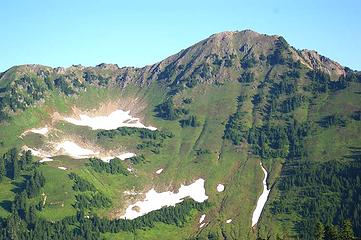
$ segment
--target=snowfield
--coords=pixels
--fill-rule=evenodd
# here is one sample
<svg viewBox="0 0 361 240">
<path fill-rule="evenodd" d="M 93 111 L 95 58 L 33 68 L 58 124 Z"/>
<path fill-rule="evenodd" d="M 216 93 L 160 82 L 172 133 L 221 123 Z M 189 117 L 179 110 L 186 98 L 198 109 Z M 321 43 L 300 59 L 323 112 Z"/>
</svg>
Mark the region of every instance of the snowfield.
<svg viewBox="0 0 361 240">
<path fill-rule="evenodd" d="M 21 134 L 21 136 L 25 135 L 30 132 L 33 133 L 34 133 L 42 135 L 46 135 L 49 131 L 50 130 L 46 127 L 42 127 L 44 128 L 35 128 L 27 130 Z"/>
<path fill-rule="evenodd" d="M 71 141 L 63 141 L 65 142 L 58 143 L 55 147 L 56 151 L 63 155 L 67 155 L 71 157 L 76 159 L 80 159 L 89 158 L 94 156 L 99 155 L 99 152 L 95 152 L 89 149 L 86 149 L 81 147 L 77 144 Z"/>
<path fill-rule="evenodd" d="M 199 220 L 199 223 L 202 223 L 204 220 L 206 215 L 204 214 L 202 215 L 201 216 Z"/>
<path fill-rule="evenodd" d="M 219 192 L 223 192 L 225 187 L 224 186 L 223 184 L 218 184 L 217 187 L 217 191 Z"/>
<path fill-rule="evenodd" d="M 266 182 L 268 174 L 266 170 L 263 166 L 261 162 L 260 165 L 265 176 L 264 175 L 263 184 L 263 192 L 259 198 L 257 202 L 256 208 L 253 213 L 252 220 L 252 227 L 254 227 L 257 223 L 259 219 L 265 204 L 268 198 L 269 192 L 270 194 L 270 189 L 267 188 L 267 182 Z"/>
<path fill-rule="evenodd" d="M 138 217 L 146 214 L 152 211 L 160 209 L 166 206 L 173 206 L 178 203 L 182 202 L 184 198 L 189 197 L 198 202 L 203 202 L 208 199 L 208 196 L 206 195 L 204 186 L 205 180 L 201 178 L 189 185 L 181 185 L 177 193 L 169 191 L 157 193 L 154 188 L 145 193 L 145 199 L 137 202 L 128 206 L 126 210 L 124 215 L 119 218 L 126 219 L 134 219 Z"/>
<path fill-rule="evenodd" d="M 163 172 L 163 168 L 161 168 L 157 170 L 156 173 L 157 174 L 159 175 L 160 174 Z"/>
<path fill-rule="evenodd" d="M 124 160 L 136 156 L 136 154 L 128 152 L 120 154 L 114 155 L 107 155 L 103 154 L 98 151 L 96 152 L 90 149 L 84 148 L 78 145 L 77 143 L 68 140 L 59 143 L 55 143 L 54 147 L 55 151 L 45 151 L 38 149 L 33 149 L 23 145 L 23 150 L 30 150 L 32 154 L 37 157 L 42 158 L 39 162 L 47 162 L 52 161 L 51 157 L 62 155 L 66 155 L 71 157 L 75 159 L 84 159 L 94 157 L 100 158 L 103 162 L 109 162 L 111 159 L 118 158 L 121 160 Z"/>
<path fill-rule="evenodd" d="M 107 130 L 116 129 L 120 127 L 126 127 L 145 128 L 153 131 L 157 129 L 157 128 L 150 126 L 147 127 L 140 122 L 139 118 L 135 118 L 130 115 L 130 111 L 124 111 L 119 109 L 111 113 L 107 116 L 97 116 L 91 117 L 84 114 L 80 114 L 78 119 L 73 118 L 69 117 L 65 117 L 64 120 L 75 125 L 84 126 L 89 126 L 92 130 L 96 130 L 100 129 Z"/>
</svg>

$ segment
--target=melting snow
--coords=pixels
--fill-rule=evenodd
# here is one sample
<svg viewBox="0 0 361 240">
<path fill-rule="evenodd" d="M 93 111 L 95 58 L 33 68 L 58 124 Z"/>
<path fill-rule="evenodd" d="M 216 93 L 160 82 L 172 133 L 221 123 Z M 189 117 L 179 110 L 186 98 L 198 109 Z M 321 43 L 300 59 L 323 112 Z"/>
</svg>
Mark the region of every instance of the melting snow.
<svg viewBox="0 0 361 240">
<path fill-rule="evenodd" d="M 223 192 L 225 187 L 224 186 L 223 184 L 218 184 L 217 187 L 217 191 L 219 192 Z"/>
<path fill-rule="evenodd" d="M 83 148 L 77 144 L 71 141 L 65 141 L 61 143 L 58 143 L 55 147 L 56 151 L 61 152 L 61 154 L 67 155 L 72 157 L 73 158 L 78 159 L 82 159 L 94 157 L 98 157 L 105 162 L 109 162 L 112 159 L 116 158 L 116 157 L 122 160 L 124 160 L 128 158 L 134 157 L 136 155 L 133 153 L 124 153 L 119 155 L 113 156 L 101 156 L 100 152 L 94 152 L 93 150 L 89 149 Z"/>
<path fill-rule="evenodd" d="M 61 143 L 58 143 L 55 147 L 56 151 L 61 151 L 63 154 L 68 155 L 76 159 L 89 158 L 99 154 L 99 152 L 97 152 L 97 153 L 89 149 L 86 149 L 81 147 L 75 143 L 70 141 L 65 141 Z"/>
<path fill-rule="evenodd" d="M 157 170 L 156 173 L 157 175 L 158 173 L 158 175 L 162 173 L 163 169 L 164 168 L 161 168 Z"/>
<path fill-rule="evenodd" d="M 53 161 L 53 159 L 45 157 L 46 158 L 44 158 L 38 161 L 40 162 L 38 163 L 49 162 Z"/>
<path fill-rule="evenodd" d="M 44 151 L 40 150 L 33 149 L 26 146 L 23 146 L 22 149 L 26 151 L 30 150 L 33 156 L 39 157 L 44 159 L 45 158 L 50 158 L 51 156 L 51 155 Z"/>
<path fill-rule="evenodd" d="M 232 222 L 232 219 L 229 219 L 227 220 L 226 221 L 227 224 Z"/>
<path fill-rule="evenodd" d="M 178 203 L 182 202 L 184 198 L 189 197 L 193 199 L 198 202 L 203 202 L 208 199 L 208 196 L 206 195 L 204 186 L 205 180 L 200 178 L 193 183 L 187 186 L 181 185 L 177 193 L 171 192 L 169 191 L 158 193 L 153 188 L 146 193 L 145 199 L 137 202 L 133 204 L 129 205 L 124 214 L 121 218 L 126 219 L 133 219 L 155 210 L 157 210 L 165 206 L 173 206 Z"/>
<path fill-rule="evenodd" d="M 79 117 L 81 119 L 77 119 L 69 117 L 65 117 L 64 120 L 73 124 L 83 126 L 87 126 L 95 130 L 102 129 L 107 130 L 116 129 L 120 127 L 127 127 L 146 128 L 150 130 L 156 130 L 156 128 L 151 126 L 145 126 L 140 122 L 139 118 L 135 118 L 130 115 L 130 111 L 117 110 L 106 116 L 99 116 L 91 117 L 84 114 L 80 114 Z"/>
<path fill-rule="evenodd" d="M 26 131 L 21 134 L 24 135 L 25 135 L 30 132 L 42 135 L 46 135 L 48 133 L 49 129 L 46 127 L 42 127 L 44 128 L 35 128 L 28 130 L 26 130 Z"/>
<path fill-rule="evenodd" d="M 267 177 L 268 175 L 266 170 L 263 166 L 261 162 L 260 165 L 265 176 L 264 175 L 263 184 L 263 192 L 259 198 L 257 202 L 257 204 L 256 208 L 253 213 L 252 220 L 252 227 L 254 227 L 257 223 L 259 219 L 262 212 L 264 206 L 267 200 L 268 196 L 270 192 L 270 189 L 267 188 L 267 181 L 266 183 Z"/>
<path fill-rule="evenodd" d="M 205 224 L 206 223 L 201 223 L 203 224 L 200 224 L 199 228 L 202 228 Z"/>
<path fill-rule="evenodd" d="M 115 158 L 115 157 L 121 159 L 119 160 L 123 160 L 136 156 L 136 154 L 132 153 L 125 153 L 115 156 L 111 156 L 101 157 L 101 160 L 105 162 L 111 162 L 109 161 Z"/>
<path fill-rule="evenodd" d="M 206 215 L 204 214 L 202 215 L 201 216 L 199 220 L 199 223 L 202 223 L 204 220 Z"/>
<path fill-rule="evenodd" d="M 67 169 L 66 167 L 58 167 L 58 169 L 64 170 L 68 170 Z"/>
</svg>

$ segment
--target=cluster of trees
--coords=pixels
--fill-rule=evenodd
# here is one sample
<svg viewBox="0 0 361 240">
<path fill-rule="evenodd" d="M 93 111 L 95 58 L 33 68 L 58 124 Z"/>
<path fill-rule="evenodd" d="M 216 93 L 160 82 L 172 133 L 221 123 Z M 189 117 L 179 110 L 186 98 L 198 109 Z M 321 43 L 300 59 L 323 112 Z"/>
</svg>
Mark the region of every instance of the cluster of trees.
<svg viewBox="0 0 361 240">
<path fill-rule="evenodd" d="M 39 194 L 41 188 L 45 185 L 45 178 L 41 172 L 38 170 L 36 168 L 26 180 L 25 188 L 25 192 L 26 192 L 28 197 L 31 198 Z"/>
<path fill-rule="evenodd" d="M 156 154 L 159 154 L 160 152 L 160 148 L 164 147 L 163 146 L 163 142 L 160 142 L 152 140 L 146 140 L 148 141 L 143 141 L 143 142 L 137 145 L 137 149 L 140 150 L 147 149 Z"/>
<path fill-rule="evenodd" d="M 257 63 L 257 61 L 254 55 L 252 54 L 248 55 L 245 56 L 247 57 L 245 57 L 241 60 L 241 64 L 242 68 L 246 69 L 254 67 Z"/>
<path fill-rule="evenodd" d="M 352 113 L 351 118 L 355 120 L 356 121 L 361 121 L 361 111 L 356 111 Z"/>
<path fill-rule="evenodd" d="M 142 139 L 162 140 L 165 139 L 174 137 L 174 135 L 172 132 L 165 130 L 157 130 L 153 131 L 148 129 L 142 128 L 123 127 L 119 127 L 119 128 L 111 130 L 102 130 L 97 133 L 97 137 L 99 138 L 106 137 L 113 138 L 116 136 L 130 136 L 137 135 Z"/>
<path fill-rule="evenodd" d="M 89 71 L 85 71 L 83 75 L 84 80 L 89 83 L 97 83 L 101 86 L 107 86 L 109 82 L 110 78 L 107 78 L 100 75 L 96 75 L 95 73 Z"/>
<path fill-rule="evenodd" d="M 87 166 L 91 167 L 93 170 L 100 173 L 104 172 L 112 174 L 121 174 L 127 176 L 129 173 L 126 166 L 123 161 L 117 158 L 113 159 L 110 160 L 109 163 L 103 161 L 97 158 L 90 158 L 89 161 L 89 163 L 87 163 Z"/>
<path fill-rule="evenodd" d="M 73 186 L 73 189 L 76 191 L 84 192 L 87 191 L 96 191 L 96 189 L 94 185 L 88 181 L 78 175 L 74 173 L 70 173 L 69 176 L 69 178 L 73 180 L 75 182 Z"/>
<path fill-rule="evenodd" d="M 201 149 L 203 148 L 195 150 L 196 156 L 200 156 L 208 154 L 210 154 L 210 151 L 207 149 Z"/>
<path fill-rule="evenodd" d="M 261 128 L 257 128 L 253 127 L 248 131 L 248 135 L 247 139 L 248 143 L 252 145 L 253 152 L 258 155 L 264 158 L 273 158 L 282 157 L 295 158 L 300 157 L 305 155 L 304 147 L 303 146 L 302 141 L 307 135 L 309 128 L 309 123 L 304 123 L 300 124 L 296 121 L 294 121 L 287 126 L 277 125 L 267 125 Z"/>
<path fill-rule="evenodd" d="M 351 85 L 349 84 L 352 82 L 360 82 L 361 76 L 361 74 L 352 72 L 347 72 L 346 75 L 341 75 L 338 80 L 332 81 L 331 82 L 330 76 L 326 73 L 320 70 L 312 70 L 307 73 L 307 75 L 312 82 L 311 87 L 311 88 L 314 93 L 324 93 L 330 90 L 331 91 L 336 91 L 341 90 L 346 88 Z"/>
<path fill-rule="evenodd" d="M 198 127 L 200 124 L 200 122 L 198 121 L 196 116 L 195 115 L 191 115 L 186 119 L 184 119 L 180 120 L 180 123 L 182 128 L 187 127 Z"/>
<path fill-rule="evenodd" d="M 55 222 L 46 220 L 37 216 L 35 207 L 28 198 L 24 190 L 15 196 L 10 216 L 6 218 L 0 218 L 0 239 L 59 239 L 63 240 L 70 239 L 101 239 L 101 233 L 115 233 L 123 231 L 127 231 L 132 232 L 138 229 L 152 228 L 158 222 L 180 226 L 187 222 L 192 210 L 204 211 L 209 206 L 208 202 L 198 203 L 191 199 L 186 199 L 181 203 L 177 204 L 173 207 L 168 207 L 157 210 L 133 220 L 121 219 L 114 220 L 104 219 L 94 215 L 87 216 L 84 210 L 96 207 L 106 207 L 110 204 L 110 200 L 98 193 L 83 194 L 76 196 L 77 200 L 76 205 L 78 209 L 77 214 Z"/>
<path fill-rule="evenodd" d="M 315 229 L 314 235 L 314 239 L 317 240 L 355 240 L 356 238 L 354 232 L 352 228 L 352 222 L 349 220 L 344 220 L 341 226 L 331 224 L 326 226 L 324 226 L 321 222 L 317 222 Z"/>
<path fill-rule="evenodd" d="M 276 42 L 276 47 L 273 53 L 267 57 L 267 60 L 270 65 L 284 64 L 288 61 L 287 60 L 284 56 L 285 55 L 285 51 L 287 50 L 289 45 L 283 37 L 279 37 Z"/>
<path fill-rule="evenodd" d="M 138 155 L 140 156 L 136 156 L 126 159 L 126 161 L 130 161 L 132 164 L 136 165 L 142 163 L 144 163 L 146 161 L 144 155 Z"/>
<path fill-rule="evenodd" d="M 168 207 L 164 207 L 158 210 L 149 213 L 133 220 L 126 220 L 122 219 L 116 220 L 111 220 L 101 219 L 95 216 L 95 217 L 91 219 L 94 231 L 98 231 L 103 233 L 108 232 L 133 231 L 137 229 L 141 229 L 154 227 L 154 223 L 161 222 L 167 224 L 172 224 L 177 226 L 181 226 L 185 223 L 192 210 L 204 211 L 210 204 L 206 201 L 202 203 L 195 202 L 194 200 L 187 198 L 182 202 L 173 206 Z"/>
<path fill-rule="evenodd" d="M 225 127 L 224 136 L 225 139 L 228 139 L 232 141 L 234 145 L 239 145 L 244 138 L 247 134 L 247 128 L 245 128 L 242 122 L 242 119 L 244 115 L 245 114 L 239 111 L 241 110 L 237 110 L 237 112 L 230 116 L 230 117 Z"/>
<path fill-rule="evenodd" d="M 290 97 L 283 101 L 280 107 L 280 110 L 284 113 L 288 113 L 293 111 L 297 108 L 301 106 L 304 102 L 305 101 L 305 97 L 302 95 L 297 95 Z"/>
<path fill-rule="evenodd" d="M 161 104 L 156 107 L 157 118 L 158 117 L 159 117 L 166 120 L 176 120 L 179 116 L 179 110 L 175 108 L 175 107 L 171 98 L 168 99 L 168 100 Z"/>
<path fill-rule="evenodd" d="M 255 78 L 255 74 L 252 72 L 250 71 L 246 71 L 242 73 L 239 78 L 238 81 L 242 83 L 248 83 L 253 82 Z"/>
<path fill-rule="evenodd" d="M 10 110 L 14 112 L 17 110 L 24 110 L 35 102 L 43 98 L 46 88 L 46 87 L 38 82 L 35 78 L 25 75 L 18 79 L 17 79 L 7 86 L 0 89 L 0 105 L 0 121 L 5 121 L 9 119 L 8 111 Z"/>
<path fill-rule="evenodd" d="M 354 230 L 357 235 L 361 235 L 361 192 L 358 190 L 361 189 L 361 163 L 355 156 L 349 156 L 350 160 L 346 162 L 332 160 L 324 163 L 318 163 L 298 160 L 289 162 L 284 166 L 282 181 L 277 185 L 282 192 L 290 192 L 297 193 L 297 199 L 303 199 L 296 203 L 292 202 L 292 198 L 286 195 L 282 195 L 282 200 L 275 201 L 272 206 L 272 210 L 274 214 L 281 213 L 296 213 L 303 217 L 298 226 L 299 231 L 303 239 L 313 239 L 311 235 L 313 227 L 318 220 L 327 225 L 336 224 L 341 224 L 344 219 L 348 219 L 352 220 Z"/>
<path fill-rule="evenodd" d="M 345 127 L 347 121 L 346 121 L 345 117 L 339 114 L 335 114 L 331 115 L 325 116 L 319 121 L 319 125 L 322 127 L 327 128 L 331 128 L 329 127 L 334 126 Z"/>
<path fill-rule="evenodd" d="M 93 192 L 88 194 L 84 193 L 82 194 L 78 194 L 74 197 L 76 198 L 76 202 L 74 205 L 75 208 L 82 210 L 90 209 L 91 210 L 94 208 L 107 208 L 111 206 L 111 200 L 102 194 L 98 192 Z"/>
<path fill-rule="evenodd" d="M 16 148 L 12 148 L 1 157 L 0 158 L 0 182 L 5 176 L 14 180 L 18 178 L 22 172 L 22 171 L 26 170 L 30 167 L 32 162 L 32 158 L 31 151 L 23 151 L 20 155 L 19 152 Z"/>
<path fill-rule="evenodd" d="M 62 76 L 54 80 L 54 84 L 56 88 L 57 88 L 66 95 L 69 96 L 73 95 L 75 92 L 70 84 L 66 81 L 65 77 Z"/>
</svg>

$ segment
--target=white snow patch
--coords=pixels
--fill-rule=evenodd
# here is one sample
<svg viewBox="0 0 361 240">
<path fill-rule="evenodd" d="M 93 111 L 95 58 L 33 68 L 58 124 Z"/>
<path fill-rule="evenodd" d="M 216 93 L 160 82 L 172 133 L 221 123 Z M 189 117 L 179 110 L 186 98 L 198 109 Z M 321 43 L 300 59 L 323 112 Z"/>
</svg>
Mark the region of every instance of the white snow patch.
<svg viewBox="0 0 361 240">
<path fill-rule="evenodd" d="M 232 219 L 227 219 L 229 220 L 226 220 L 227 225 L 228 224 L 232 222 Z"/>
<path fill-rule="evenodd" d="M 111 162 L 109 161 L 115 158 L 115 157 L 121 159 L 119 160 L 123 160 L 136 156 L 136 154 L 128 152 L 129 153 L 125 153 L 115 156 L 111 156 L 101 157 L 100 159 L 105 162 Z"/>
<path fill-rule="evenodd" d="M 68 155 L 76 159 L 78 159 L 89 158 L 99 154 L 99 152 L 95 152 L 89 149 L 86 149 L 81 147 L 75 143 L 71 141 L 63 141 L 65 142 L 58 143 L 55 147 L 56 151 L 61 151 L 62 153 L 63 154 Z"/>
<path fill-rule="evenodd" d="M 21 136 L 25 135 L 30 132 L 42 135 L 46 135 L 48 133 L 49 129 L 46 127 L 42 127 L 44 128 L 35 128 L 27 130 L 21 134 Z"/>
<path fill-rule="evenodd" d="M 206 223 L 201 223 L 203 224 L 200 224 L 199 228 L 202 228 L 205 224 Z"/>
<path fill-rule="evenodd" d="M 67 169 L 66 167 L 58 167 L 58 169 L 64 170 L 68 170 Z"/>
<path fill-rule="evenodd" d="M 225 187 L 224 186 L 223 184 L 218 184 L 217 187 L 217 191 L 219 192 L 223 192 Z"/>
<path fill-rule="evenodd" d="M 84 148 L 80 146 L 74 142 L 70 141 L 63 141 L 65 142 L 58 143 L 55 147 L 56 151 L 60 154 L 68 155 L 69 156 L 76 159 L 83 159 L 87 158 L 96 157 L 100 158 L 102 161 L 106 162 L 110 162 L 111 159 L 118 158 L 122 160 L 136 156 L 134 153 L 123 153 L 118 155 L 112 156 L 102 156 L 100 152 L 96 152 L 90 149 Z"/>
<path fill-rule="evenodd" d="M 270 189 L 267 188 L 267 182 L 266 182 L 268 174 L 266 170 L 263 166 L 261 162 L 260 165 L 265 176 L 264 175 L 263 184 L 263 192 L 259 198 L 257 202 L 256 208 L 253 213 L 252 220 L 252 227 L 254 227 L 257 223 L 259 219 L 262 212 L 264 206 L 268 198 L 269 192 L 270 194 Z"/>
<path fill-rule="evenodd" d="M 206 215 L 204 214 L 202 215 L 201 216 L 199 220 L 199 223 L 202 223 L 204 220 Z"/>
<path fill-rule="evenodd" d="M 107 116 L 97 116 L 91 117 L 84 114 L 80 114 L 79 117 L 81 119 L 70 118 L 72 117 L 65 117 L 64 120 L 70 123 L 77 125 L 83 126 L 87 126 L 95 130 L 102 129 L 107 130 L 116 129 L 120 127 L 126 127 L 145 128 L 153 131 L 157 128 L 150 126 L 145 126 L 140 122 L 139 118 L 135 118 L 130 115 L 130 111 L 124 111 L 119 109 L 111 113 Z"/>
<path fill-rule="evenodd" d="M 39 160 L 39 163 L 50 162 L 54 161 L 53 160 L 53 159 L 45 157 L 46 158 L 41 158 L 43 159 Z"/>
<path fill-rule="evenodd" d="M 163 172 L 163 168 L 161 168 L 157 170 L 156 173 L 157 174 L 159 175 L 160 174 Z"/>
<path fill-rule="evenodd" d="M 31 148 L 30 148 L 25 145 L 25 146 L 22 147 L 23 150 L 26 151 L 30 150 L 33 156 L 35 156 L 41 158 L 48 158 L 53 157 L 50 154 L 44 151 Z"/>
<path fill-rule="evenodd" d="M 128 206 L 126 210 L 124 215 L 119 218 L 126 219 L 133 219 L 143 215 L 152 211 L 160 209 L 165 206 L 173 206 L 178 203 L 182 202 L 184 198 L 189 197 L 198 202 L 203 202 L 208 199 L 208 196 L 206 195 L 204 186 L 205 180 L 201 178 L 192 183 L 192 184 L 186 186 L 182 184 L 177 193 L 169 191 L 158 193 L 153 188 L 146 193 L 145 199 L 137 202 Z"/>
</svg>

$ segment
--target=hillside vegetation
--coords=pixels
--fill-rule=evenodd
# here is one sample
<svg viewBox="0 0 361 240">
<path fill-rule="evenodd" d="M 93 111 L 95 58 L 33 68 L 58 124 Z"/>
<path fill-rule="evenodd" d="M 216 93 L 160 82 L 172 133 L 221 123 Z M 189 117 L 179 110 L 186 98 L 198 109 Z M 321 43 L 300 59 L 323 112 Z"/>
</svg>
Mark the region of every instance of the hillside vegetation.
<svg viewBox="0 0 361 240">
<path fill-rule="evenodd" d="M 352 234 L 361 237 L 361 73 L 345 67 L 313 51 L 295 49 L 279 36 L 270 36 L 247 30 L 239 32 L 225 32 L 216 34 L 156 64 L 140 68 L 119 67 L 111 64 L 101 64 L 95 67 L 74 66 L 67 68 L 53 68 L 37 65 L 16 66 L 1 74 L 0 85 L 0 239 L 131 239 L 352 239 Z M 173 206 L 154 211 L 133 220 L 120 219 L 128 205 L 142 198 L 135 193 L 145 193 L 154 187 L 157 192 L 174 191 L 182 185 L 187 185 L 200 178 L 205 179 L 205 188 L 208 200 L 201 203 L 188 199 Z M 155 126 L 157 130 L 125 127 L 109 130 L 93 130 L 89 127 L 74 125 L 64 120 L 65 115 L 77 117 L 84 112 L 98 117 L 117 109 L 128 110 L 146 126 Z M 64 155 L 52 156 L 53 161 L 39 163 L 40 157 L 32 156 L 31 151 L 23 151 L 23 146 L 50 151 L 52 144 L 65 140 L 72 141 L 91 150 L 109 153 L 130 152 L 137 156 L 122 160 L 115 158 L 105 162 L 97 158 L 74 158 Z M 251 228 L 251 218 L 262 189 L 263 174 L 260 161 L 268 172 L 267 184 L 271 191 L 257 226 Z M 45 127 L 51 130 L 45 135 L 32 132 L 24 134 L 26 130 Z M 217 191 L 217 184 L 225 185 L 224 191 Z M 199 218 L 205 213 L 204 225 L 200 225 Z"/>
</svg>

